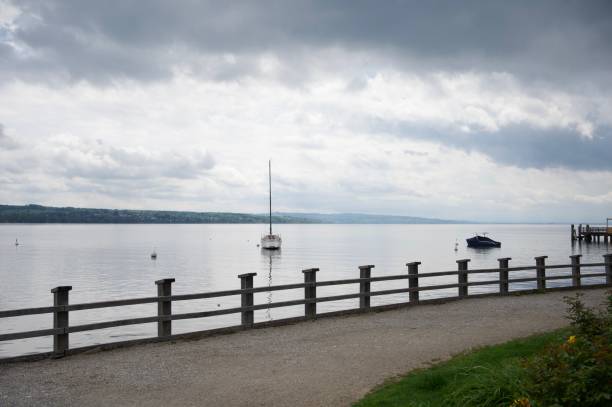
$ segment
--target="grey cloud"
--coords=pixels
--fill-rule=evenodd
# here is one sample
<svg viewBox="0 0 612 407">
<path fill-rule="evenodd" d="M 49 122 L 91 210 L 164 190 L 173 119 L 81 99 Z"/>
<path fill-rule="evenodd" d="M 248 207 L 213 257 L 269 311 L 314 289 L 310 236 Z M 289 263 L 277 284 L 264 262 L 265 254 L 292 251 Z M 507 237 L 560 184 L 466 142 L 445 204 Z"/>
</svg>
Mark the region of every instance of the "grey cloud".
<svg viewBox="0 0 612 407">
<path fill-rule="evenodd" d="M 378 158 L 374 158 L 366 155 L 354 155 L 351 159 L 351 165 L 355 168 L 362 169 L 368 171 L 382 171 L 391 169 L 390 163 L 386 160 Z"/>
<path fill-rule="evenodd" d="M 131 180 L 121 179 L 108 180 L 107 182 L 101 183 L 96 180 L 79 178 L 75 179 L 65 179 L 65 185 L 67 190 L 74 193 L 92 193 L 109 196 L 116 198 L 141 198 L 167 200 L 168 199 L 175 199 L 188 196 L 182 188 L 169 182 L 161 182 L 155 179 L 144 179 L 139 182 L 138 187 L 135 187 Z"/>
<path fill-rule="evenodd" d="M 11 137 L 8 136 L 5 132 L 3 124 L 0 123 L 0 149 L 11 150 L 17 149 L 19 147 L 19 143 Z"/>
<path fill-rule="evenodd" d="M 186 154 L 170 151 L 166 151 L 162 153 L 108 146 L 100 141 L 93 143 L 76 142 L 72 141 L 65 143 L 59 140 L 44 148 L 53 151 L 50 157 L 55 164 L 50 164 L 51 171 L 70 178 L 82 178 L 107 182 L 114 180 L 143 180 L 160 178 L 187 179 L 197 178 L 200 174 L 213 168 L 215 164 L 212 155 L 207 152 L 197 152 Z"/>
<path fill-rule="evenodd" d="M 185 152 L 168 150 L 162 151 L 116 147 L 99 141 L 93 142 L 73 137 L 56 137 L 38 144 L 4 155 L 9 159 L 4 159 L 0 149 L 0 199 L 13 200 L 18 196 L 25 196 L 29 199 L 45 199 L 54 194 L 98 194 L 116 199 L 191 200 L 195 201 L 202 198 L 203 193 L 192 191 L 185 187 L 185 180 L 196 180 L 205 184 L 215 177 L 210 172 L 215 166 L 214 158 L 209 152 L 201 150 Z"/>
<path fill-rule="evenodd" d="M 429 153 L 427 152 L 411 150 L 405 150 L 402 152 L 406 155 L 412 156 L 415 157 L 425 157 L 429 155 Z"/>
<path fill-rule="evenodd" d="M 342 192 L 346 193 L 350 196 L 363 196 L 365 197 L 374 195 L 385 196 L 393 196 L 395 193 L 396 197 L 400 193 L 400 189 L 392 182 L 379 179 L 375 180 L 370 180 L 370 182 L 356 182 L 352 179 L 344 179 L 338 182 L 337 186 Z M 421 194 L 417 194 L 413 191 L 409 191 L 401 190 L 402 193 L 408 193 L 414 196 L 418 196 Z"/>
<path fill-rule="evenodd" d="M 552 168 L 559 167 L 579 170 L 612 171 L 612 161 L 609 156 L 612 149 L 612 128 L 604 127 L 597 130 L 592 139 L 581 137 L 576 132 L 566 129 L 536 129 L 525 126 L 515 125 L 501 130 L 500 132 L 491 134 L 483 133 L 478 134 L 466 144 L 475 150 L 480 151 L 494 158 L 495 161 L 521 167 L 544 168 Z"/>
<path fill-rule="evenodd" d="M 593 171 L 612 171 L 612 161 L 609 156 L 612 149 L 612 127 L 599 127 L 591 138 L 581 137 L 576 130 L 564 128 L 537 128 L 526 125 L 510 125 L 495 132 L 485 131 L 461 132 L 453 129 L 430 126 L 415 125 L 411 123 L 384 123 L 377 120 L 372 123 L 375 128 L 404 137 L 435 142 L 466 151 L 476 151 L 491 157 L 495 162 L 525 168 L 562 168 Z"/>
<path fill-rule="evenodd" d="M 250 57 L 271 51 L 295 69 L 307 70 L 296 55 L 310 55 L 313 50 L 330 47 L 387 54 L 388 63 L 400 68 L 405 67 L 429 70 L 487 70 L 512 72 L 527 80 L 571 79 L 599 82 L 610 81 L 609 68 L 612 64 L 612 3 L 606 0 L 580 1 L 498 2 L 484 1 L 378 2 L 364 1 L 236 1 L 232 2 L 152 1 L 145 3 L 134 1 L 94 1 L 70 0 L 47 2 L 30 0 L 17 3 L 25 11 L 16 23 L 17 28 L 12 34 L 14 40 L 35 51 L 39 56 L 33 59 L 25 59 L 6 49 L 0 51 L 11 56 L 0 63 L 5 75 L 25 75 L 35 72 L 96 81 L 110 80 L 117 77 L 152 79 L 170 76 L 176 66 L 187 65 L 219 79 L 260 73 Z M 226 53 L 242 55 L 234 65 L 218 61 L 219 68 L 197 67 L 201 55 L 222 55 Z"/>
</svg>

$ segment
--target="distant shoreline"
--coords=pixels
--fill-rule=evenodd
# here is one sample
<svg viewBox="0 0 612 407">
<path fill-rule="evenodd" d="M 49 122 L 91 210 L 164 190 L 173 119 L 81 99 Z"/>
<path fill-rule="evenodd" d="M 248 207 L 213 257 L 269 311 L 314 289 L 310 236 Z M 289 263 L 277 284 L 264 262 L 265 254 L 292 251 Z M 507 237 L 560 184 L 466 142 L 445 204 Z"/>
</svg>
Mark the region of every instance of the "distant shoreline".
<svg viewBox="0 0 612 407">
<path fill-rule="evenodd" d="M 343 225 L 347 226 L 354 225 L 442 225 L 478 225 L 489 226 L 493 225 L 540 226 L 569 226 L 568 222 L 547 222 L 543 223 L 523 222 L 463 222 L 441 223 L 355 223 L 309 222 L 285 222 L 281 224 L 294 225 Z M 0 225 L 266 225 L 268 222 L 251 222 L 247 223 L 235 222 L 214 222 L 189 223 L 171 222 L 166 223 L 140 222 L 136 223 L 124 222 L 120 223 L 112 222 L 8 222 L 0 221 Z"/>
<path fill-rule="evenodd" d="M 209 222 L 195 223 L 159 223 L 145 222 L 133 223 L 125 222 L 121 223 L 105 222 L 4 222 L 0 221 L 0 225 L 87 225 L 172 225 L 268 225 L 264 222 L 259 223 L 257 222 L 244 223 L 236 222 L 219 222 L 213 223 Z M 334 225 L 341 226 L 378 225 L 382 226 L 401 225 L 535 225 L 566 225 L 564 224 L 539 224 L 517 223 L 430 223 L 341 223 L 319 222 L 309 222 L 305 223 L 295 222 L 284 222 L 283 225 Z"/>
<path fill-rule="evenodd" d="M 92 224 L 115 225 L 189 225 L 215 224 L 219 225 L 236 224 L 267 224 L 269 220 L 268 214 L 257 214 L 230 212 L 202 212 L 180 211 L 124 209 L 107 209 L 46 206 L 31 204 L 29 205 L 0 205 L 0 224 Z M 279 224 L 364 225 L 566 225 L 582 223 L 578 221 L 570 222 L 512 222 L 457 220 L 395 215 L 377 215 L 357 213 L 338 213 L 328 214 L 322 213 L 272 212 L 272 223 Z M 582 221 L 583 224 L 595 225 L 602 222 L 594 222 Z"/>
<path fill-rule="evenodd" d="M 268 214 L 255 214 L 224 212 L 199 212 L 177 211 L 141 210 L 81 208 L 67 207 L 51 207 L 32 204 L 28 205 L 0 205 L 0 224 L 27 224 L 265 224 L 269 222 Z M 276 224 L 477 224 L 478 222 L 404 216 L 363 214 L 355 213 L 326 214 L 314 213 L 272 213 L 272 222 Z"/>
<path fill-rule="evenodd" d="M 256 214 L 225 212 L 206 212 L 155 210 L 112 209 L 64 207 L 52 207 L 33 204 L 25 205 L 0 205 L 0 224 L 186 224 L 267 224 L 269 220 L 268 214 Z M 461 224 L 488 225 L 496 224 L 503 225 L 568 225 L 572 223 L 577 224 L 582 222 L 512 222 L 458 220 L 392 215 L 363 214 L 359 213 L 337 213 L 333 214 L 286 212 L 274 212 L 271 220 L 275 224 L 391 224 L 404 224 L 435 225 Z M 598 224 L 598 222 L 581 221 L 585 224 Z"/>
</svg>

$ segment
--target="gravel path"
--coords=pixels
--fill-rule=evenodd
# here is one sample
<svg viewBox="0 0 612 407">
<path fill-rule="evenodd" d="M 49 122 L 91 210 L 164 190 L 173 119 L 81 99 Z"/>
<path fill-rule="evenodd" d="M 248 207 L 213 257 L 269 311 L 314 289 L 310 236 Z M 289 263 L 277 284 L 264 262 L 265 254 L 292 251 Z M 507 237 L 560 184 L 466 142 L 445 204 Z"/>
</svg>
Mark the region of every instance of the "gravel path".
<svg viewBox="0 0 612 407">
<path fill-rule="evenodd" d="M 493 344 L 568 325 L 564 317 L 566 307 L 562 300 L 568 291 L 520 296 L 477 298 L 437 305 L 427 305 L 384 312 L 332 318 L 286 326 L 254 330 L 193 341 L 151 344 L 102 352 L 72 356 L 64 359 L 0 365 L 0 406 L 134 406 L 337 406 L 349 405 L 386 379 L 477 346 Z M 605 289 L 585 290 L 585 303 L 592 305 L 602 303 L 605 298 Z"/>
</svg>

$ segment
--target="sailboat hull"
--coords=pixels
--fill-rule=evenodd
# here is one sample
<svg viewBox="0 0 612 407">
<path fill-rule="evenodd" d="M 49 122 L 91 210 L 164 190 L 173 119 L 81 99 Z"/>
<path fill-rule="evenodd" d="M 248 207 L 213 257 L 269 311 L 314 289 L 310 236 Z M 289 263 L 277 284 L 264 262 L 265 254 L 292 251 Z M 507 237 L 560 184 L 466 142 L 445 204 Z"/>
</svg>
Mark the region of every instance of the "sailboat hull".
<svg viewBox="0 0 612 407">
<path fill-rule="evenodd" d="M 272 234 L 273 235 L 267 235 L 262 237 L 261 240 L 261 246 L 263 249 L 272 250 L 276 250 L 281 248 L 282 240 L 280 236 Z"/>
</svg>

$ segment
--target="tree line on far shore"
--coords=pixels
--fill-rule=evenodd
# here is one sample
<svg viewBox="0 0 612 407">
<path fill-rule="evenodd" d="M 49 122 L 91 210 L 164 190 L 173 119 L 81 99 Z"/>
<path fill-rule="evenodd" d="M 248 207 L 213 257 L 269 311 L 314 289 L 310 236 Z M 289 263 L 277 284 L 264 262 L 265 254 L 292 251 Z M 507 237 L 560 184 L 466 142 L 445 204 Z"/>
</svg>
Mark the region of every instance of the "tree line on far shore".
<svg viewBox="0 0 612 407">
<path fill-rule="evenodd" d="M 223 212 L 200 212 L 178 211 L 144 210 L 110 209 L 77 208 L 73 207 L 51 207 L 33 204 L 27 205 L 0 205 L 0 223 L 115 223 L 138 224 L 193 224 L 216 223 L 269 223 L 269 214 L 254 214 Z M 472 222 L 405 216 L 350 213 L 323 214 L 319 213 L 272 213 L 272 222 L 276 224 L 286 223 L 327 224 L 441 224 L 468 223 Z"/>
<path fill-rule="evenodd" d="M 270 220 L 267 215 L 261 215 L 237 213 L 168 211 L 148 210 L 99 209 L 64 207 L 49 207 L 38 205 L 15 206 L 11 205 L 0 205 L 0 223 L 115 223 L 138 224 L 170 224 L 174 223 L 191 224 L 216 223 L 266 223 Z M 317 223 L 311 220 L 279 215 L 273 215 L 273 223 Z"/>
</svg>

